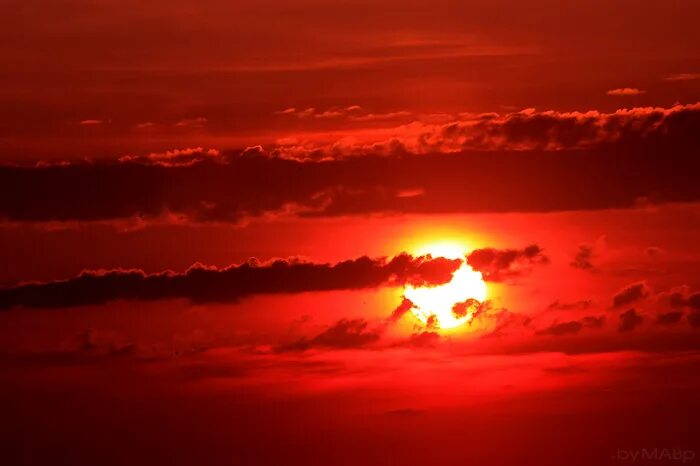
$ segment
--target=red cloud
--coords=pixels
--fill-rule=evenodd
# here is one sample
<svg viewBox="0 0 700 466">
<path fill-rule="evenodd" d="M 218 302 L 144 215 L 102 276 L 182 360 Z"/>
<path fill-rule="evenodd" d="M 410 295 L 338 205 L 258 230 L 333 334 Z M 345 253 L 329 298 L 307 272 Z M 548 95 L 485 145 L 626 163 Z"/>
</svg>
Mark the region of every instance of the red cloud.
<svg viewBox="0 0 700 466">
<path fill-rule="evenodd" d="M 619 88 L 610 90 L 606 92 L 607 95 L 614 96 L 634 96 L 644 94 L 646 91 L 635 88 L 630 88 L 626 87 L 624 88 Z"/>
</svg>

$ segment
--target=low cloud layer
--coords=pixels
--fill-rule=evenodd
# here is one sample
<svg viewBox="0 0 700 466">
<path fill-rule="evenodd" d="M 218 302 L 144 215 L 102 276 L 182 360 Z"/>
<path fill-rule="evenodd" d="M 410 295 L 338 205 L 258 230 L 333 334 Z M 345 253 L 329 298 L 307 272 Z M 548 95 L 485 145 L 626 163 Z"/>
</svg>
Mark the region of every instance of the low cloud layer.
<svg viewBox="0 0 700 466">
<path fill-rule="evenodd" d="M 26 284 L 0 290 L 0 310 L 16 307 L 43 308 L 60 308 L 102 304 L 116 300 L 135 300 L 148 301 L 164 299 L 186 299 L 197 303 L 234 301 L 249 295 L 260 294 L 370 288 L 385 285 L 433 285 L 450 281 L 453 272 L 460 266 L 460 261 L 442 258 L 414 257 L 407 254 L 402 254 L 391 259 L 374 259 L 363 257 L 334 264 L 322 264 L 293 260 L 279 260 L 266 264 L 259 264 L 254 261 L 225 268 L 208 267 L 195 265 L 183 273 L 166 272 L 154 274 L 147 274 L 139 270 L 118 270 L 87 272 L 67 280 Z"/>
<path fill-rule="evenodd" d="M 400 137 L 387 142 L 326 148 L 304 145 L 302 149 L 280 146 L 267 151 L 260 147 L 229 153 L 196 148 L 141 157 L 124 157 L 118 161 L 80 162 L 24 167 L 0 166 L 0 182 L 7 195 L 0 197 L 0 219 L 11 222 L 80 222 L 134 219 L 145 221 L 235 222 L 264 215 L 333 216 L 384 213 L 535 212 L 628 208 L 647 203 L 700 201 L 700 188 L 692 175 L 700 170 L 697 135 L 700 130 L 700 104 L 667 109 L 643 108 L 606 114 L 596 113 L 521 112 L 505 116 L 483 115 L 449 125 L 413 127 Z"/>
</svg>

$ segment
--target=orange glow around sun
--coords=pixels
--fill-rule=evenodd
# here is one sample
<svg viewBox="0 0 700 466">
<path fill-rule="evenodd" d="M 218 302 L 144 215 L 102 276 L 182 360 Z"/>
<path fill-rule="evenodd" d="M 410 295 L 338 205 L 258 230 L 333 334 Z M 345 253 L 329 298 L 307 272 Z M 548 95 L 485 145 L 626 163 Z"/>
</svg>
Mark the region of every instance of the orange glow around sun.
<svg viewBox="0 0 700 466">
<path fill-rule="evenodd" d="M 451 329 L 471 321 L 476 307 L 468 305 L 455 309 L 455 305 L 475 300 L 480 303 L 485 300 L 487 292 L 486 285 L 480 272 L 474 270 L 464 262 L 458 270 L 454 273 L 451 281 L 442 285 L 415 287 L 408 284 L 404 290 L 404 296 L 413 303 L 412 312 L 422 323 L 444 329 Z M 467 252 L 465 247 L 458 243 L 450 243 L 444 242 L 429 245 L 419 249 L 418 254 L 430 254 L 434 257 L 444 257 L 452 259 L 464 259 Z"/>
</svg>

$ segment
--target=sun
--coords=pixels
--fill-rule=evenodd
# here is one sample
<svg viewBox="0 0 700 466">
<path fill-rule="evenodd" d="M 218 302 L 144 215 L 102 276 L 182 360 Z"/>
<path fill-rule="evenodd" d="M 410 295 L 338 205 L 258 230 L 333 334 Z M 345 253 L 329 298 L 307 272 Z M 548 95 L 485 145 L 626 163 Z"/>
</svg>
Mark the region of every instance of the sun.
<svg viewBox="0 0 700 466">
<path fill-rule="evenodd" d="M 473 270 L 465 261 L 454 274 L 450 282 L 437 286 L 427 286 L 415 287 L 411 285 L 406 285 L 403 296 L 413 303 L 412 313 L 426 325 L 430 325 L 444 329 L 454 328 L 471 321 L 479 303 L 486 299 L 487 289 L 481 273 Z M 435 257 L 458 258 L 464 260 L 467 250 L 465 246 L 459 243 L 443 242 L 427 245 L 418 249 L 417 254 L 429 254 Z"/>
</svg>

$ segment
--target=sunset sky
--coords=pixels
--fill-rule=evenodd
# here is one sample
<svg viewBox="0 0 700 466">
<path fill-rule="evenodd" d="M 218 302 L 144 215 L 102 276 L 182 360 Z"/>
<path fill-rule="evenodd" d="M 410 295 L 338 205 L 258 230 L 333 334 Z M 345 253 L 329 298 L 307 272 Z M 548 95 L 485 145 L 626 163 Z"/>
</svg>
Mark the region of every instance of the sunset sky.
<svg viewBox="0 0 700 466">
<path fill-rule="evenodd" d="M 0 464 L 94 466 L 217 465 L 537 465 L 699 464 L 700 455 L 700 3 L 696 0 L 436 0 L 430 1 L 290 0 L 2 0 L 0 44 Z"/>
</svg>

